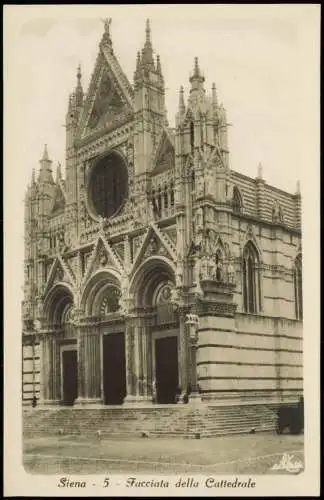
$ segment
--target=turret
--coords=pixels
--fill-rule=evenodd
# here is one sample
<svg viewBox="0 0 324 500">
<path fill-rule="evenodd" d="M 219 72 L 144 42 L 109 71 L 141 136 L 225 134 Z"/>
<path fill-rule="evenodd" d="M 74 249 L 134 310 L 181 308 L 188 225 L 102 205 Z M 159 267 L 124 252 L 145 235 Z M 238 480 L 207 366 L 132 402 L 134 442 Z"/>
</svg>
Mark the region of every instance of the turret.
<svg viewBox="0 0 324 500">
<path fill-rule="evenodd" d="M 134 129 L 135 155 L 135 173 L 141 173 L 148 172 L 152 167 L 150 163 L 151 156 L 158 137 L 162 128 L 167 122 L 166 118 L 164 80 L 159 56 L 156 57 L 156 63 L 154 60 L 152 43 L 151 38 L 151 30 L 149 20 L 146 21 L 145 40 L 143 49 L 137 53 L 136 66 L 134 74 L 134 97 L 135 119 Z"/>
<path fill-rule="evenodd" d="M 40 170 L 38 178 L 38 183 L 41 184 L 49 183 L 50 184 L 54 184 L 54 182 L 52 174 L 52 170 L 51 168 L 52 162 L 49 158 L 48 153 L 47 146 L 45 143 L 43 155 L 40 161 Z"/>
</svg>

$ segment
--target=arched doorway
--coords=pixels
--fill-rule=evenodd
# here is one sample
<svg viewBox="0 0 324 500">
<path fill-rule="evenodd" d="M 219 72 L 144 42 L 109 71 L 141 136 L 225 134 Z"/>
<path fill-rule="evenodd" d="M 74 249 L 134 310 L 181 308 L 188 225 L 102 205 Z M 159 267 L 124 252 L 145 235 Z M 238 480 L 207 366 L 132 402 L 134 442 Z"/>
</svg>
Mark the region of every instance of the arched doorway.
<svg viewBox="0 0 324 500">
<path fill-rule="evenodd" d="M 64 405 L 73 405 L 78 396 L 77 375 L 78 370 L 77 347 L 76 334 L 74 326 L 72 322 L 73 304 L 73 298 L 72 291 L 64 284 L 57 284 L 50 291 L 44 302 L 44 310 L 50 326 L 51 332 L 48 339 L 47 346 L 47 359 L 42 361 L 45 366 L 43 368 L 44 373 L 43 380 L 45 394 L 50 393 L 49 399 L 59 400 Z"/>
<path fill-rule="evenodd" d="M 172 304 L 171 303 L 171 298 L 173 283 L 169 281 L 163 282 L 157 288 L 153 297 L 153 305 L 155 317 L 155 322 L 152 333 L 153 335 L 153 363 L 155 379 L 156 395 L 156 402 L 162 404 L 168 404 L 175 403 L 177 396 L 179 383 L 178 360 L 178 331 L 174 327 L 177 323 L 177 318 Z"/>
<path fill-rule="evenodd" d="M 102 270 L 93 275 L 86 288 L 84 296 L 85 307 L 88 317 L 93 318 L 94 326 L 93 328 L 96 333 L 97 339 L 100 346 L 100 358 L 97 363 L 96 370 L 100 372 L 101 388 L 101 399 L 104 404 L 109 405 L 117 405 L 122 404 L 126 394 L 126 371 L 125 348 L 125 334 L 124 319 L 120 312 L 120 302 L 121 292 L 119 276 L 115 270 Z"/>
<path fill-rule="evenodd" d="M 135 295 L 135 303 L 139 316 L 144 315 L 146 323 L 141 326 L 142 340 L 142 352 L 147 351 L 147 360 L 143 375 L 139 371 L 139 376 L 146 380 L 151 395 L 156 403 L 163 404 L 175 403 L 179 392 L 179 321 L 178 314 L 171 303 L 172 291 L 175 282 L 173 264 L 167 259 L 161 256 L 148 258 L 137 271 L 132 282 L 131 289 Z M 148 313 L 151 317 L 148 325 Z"/>
</svg>

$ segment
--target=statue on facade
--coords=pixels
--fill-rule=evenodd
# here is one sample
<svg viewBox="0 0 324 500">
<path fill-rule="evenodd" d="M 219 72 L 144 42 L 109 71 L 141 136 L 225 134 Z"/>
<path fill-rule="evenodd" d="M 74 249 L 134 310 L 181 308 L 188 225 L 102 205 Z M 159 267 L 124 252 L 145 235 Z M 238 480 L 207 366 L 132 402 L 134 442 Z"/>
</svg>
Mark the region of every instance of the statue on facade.
<svg viewBox="0 0 324 500">
<path fill-rule="evenodd" d="M 105 18 L 100 20 L 103 22 L 104 26 L 105 34 L 110 35 L 110 27 L 112 22 L 112 18 Z"/>
<path fill-rule="evenodd" d="M 228 270 L 228 279 L 229 283 L 234 283 L 235 277 L 235 273 L 234 268 L 231 262 L 229 262 L 227 272 Z"/>
<path fill-rule="evenodd" d="M 127 314 L 129 309 L 129 281 L 127 276 L 124 276 L 121 281 L 121 292 L 119 298 L 119 304 L 120 312 L 123 314 Z"/>
</svg>

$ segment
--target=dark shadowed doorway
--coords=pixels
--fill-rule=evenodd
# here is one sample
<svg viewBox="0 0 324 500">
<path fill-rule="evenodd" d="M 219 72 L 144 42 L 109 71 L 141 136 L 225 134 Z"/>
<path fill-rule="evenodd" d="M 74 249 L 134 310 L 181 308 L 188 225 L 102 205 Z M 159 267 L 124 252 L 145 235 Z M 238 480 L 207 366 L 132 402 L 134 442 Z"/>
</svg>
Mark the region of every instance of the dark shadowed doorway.
<svg viewBox="0 0 324 500">
<path fill-rule="evenodd" d="M 68 405 L 72 405 L 77 397 L 77 353 L 76 348 L 72 350 L 66 350 L 62 352 L 62 360 L 63 390 L 63 404 Z"/>
<path fill-rule="evenodd" d="M 111 333 L 113 334 L 104 335 L 103 340 L 103 371 L 104 393 L 104 403 L 107 405 L 115 405 L 122 404 L 126 394 L 126 380 L 125 357 L 125 340 L 124 333 Z"/>
<path fill-rule="evenodd" d="M 168 337 L 166 338 L 156 339 L 155 344 L 156 370 L 157 398 L 157 402 L 166 404 L 175 403 L 178 385 L 178 354 L 177 337 Z"/>
</svg>

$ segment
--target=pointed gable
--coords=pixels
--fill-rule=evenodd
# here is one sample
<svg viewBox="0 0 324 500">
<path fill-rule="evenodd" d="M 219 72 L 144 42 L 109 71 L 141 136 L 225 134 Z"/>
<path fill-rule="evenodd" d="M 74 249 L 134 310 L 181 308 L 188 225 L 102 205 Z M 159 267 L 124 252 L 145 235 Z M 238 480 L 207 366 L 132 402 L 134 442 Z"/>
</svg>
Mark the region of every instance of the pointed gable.
<svg viewBox="0 0 324 500">
<path fill-rule="evenodd" d="M 159 140 L 155 149 L 153 152 L 153 167 L 154 171 L 163 171 L 169 168 L 174 167 L 175 161 L 175 153 L 174 148 L 173 139 L 170 133 L 164 128 L 161 133 Z"/>
<path fill-rule="evenodd" d="M 78 129 L 79 137 L 83 138 L 98 129 L 102 129 L 108 126 L 118 125 L 119 121 L 123 121 L 132 116 L 133 112 L 133 90 L 126 76 L 123 72 L 112 50 L 108 50 L 104 44 L 100 44 L 100 52 L 99 52 L 91 79 L 87 96 L 85 100 L 80 118 Z"/>
<path fill-rule="evenodd" d="M 65 196 L 62 189 L 60 185 L 57 185 L 56 188 L 54 198 L 54 202 L 53 206 L 52 211 L 53 214 L 57 212 L 63 211 L 65 207 Z"/>
</svg>

